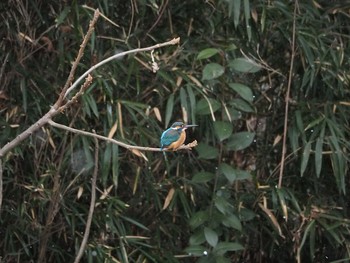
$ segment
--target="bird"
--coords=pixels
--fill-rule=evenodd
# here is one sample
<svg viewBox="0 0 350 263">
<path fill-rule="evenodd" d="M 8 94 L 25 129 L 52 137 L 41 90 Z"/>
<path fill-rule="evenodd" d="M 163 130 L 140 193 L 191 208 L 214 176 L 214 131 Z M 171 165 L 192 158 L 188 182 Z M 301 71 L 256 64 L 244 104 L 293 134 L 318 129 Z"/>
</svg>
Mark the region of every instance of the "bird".
<svg viewBox="0 0 350 263">
<path fill-rule="evenodd" d="M 176 151 L 185 141 L 186 137 L 186 133 L 185 130 L 190 127 L 194 127 L 199 125 L 187 125 L 182 122 L 174 122 L 171 126 L 171 127 L 166 130 L 162 133 L 160 141 L 161 145 L 161 150 L 165 150 L 164 149 Z"/>
</svg>

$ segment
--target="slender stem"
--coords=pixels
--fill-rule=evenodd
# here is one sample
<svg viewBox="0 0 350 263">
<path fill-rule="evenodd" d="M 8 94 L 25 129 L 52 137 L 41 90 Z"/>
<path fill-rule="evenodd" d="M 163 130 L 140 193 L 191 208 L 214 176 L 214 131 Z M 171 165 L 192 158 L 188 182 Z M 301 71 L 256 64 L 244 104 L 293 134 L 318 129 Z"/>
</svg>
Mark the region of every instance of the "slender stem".
<svg viewBox="0 0 350 263">
<path fill-rule="evenodd" d="M 90 231 L 93 216 L 96 198 L 96 185 L 97 179 L 98 169 L 99 149 L 98 140 L 95 136 L 95 158 L 93 175 L 91 185 L 91 198 L 89 211 L 84 234 L 83 239 L 76 257 L 74 263 L 79 263 L 83 255 L 88 239 Z"/>
<path fill-rule="evenodd" d="M 118 141 L 114 139 L 103 136 L 93 133 L 76 129 L 55 122 L 51 120 L 47 121 L 51 126 L 65 130 L 66 130 L 70 132 L 78 134 L 95 138 L 102 140 L 119 145 L 120 146 L 129 150 L 150 151 L 166 151 L 166 149 L 164 150 L 160 149 L 162 148 L 146 147 L 132 145 Z M 197 141 L 193 141 L 193 142 L 186 145 L 182 145 L 182 146 L 178 148 L 178 150 L 183 149 L 189 149 L 196 146 L 197 145 Z"/>
<path fill-rule="evenodd" d="M 285 98 L 285 114 L 284 125 L 283 140 L 282 149 L 281 166 L 279 176 L 278 188 L 282 188 L 282 181 L 283 177 L 285 160 L 286 150 L 287 147 L 286 144 L 288 125 L 289 104 L 290 96 L 291 84 L 293 75 L 293 71 L 295 54 L 295 45 L 296 23 L 296 13 L 298 4 L 297 0 L 295 2 L 294 8 L 293 21 L 292 35 L 291 52 L 291 59 L 289 73 L 287 90 Z"/>
</svg>

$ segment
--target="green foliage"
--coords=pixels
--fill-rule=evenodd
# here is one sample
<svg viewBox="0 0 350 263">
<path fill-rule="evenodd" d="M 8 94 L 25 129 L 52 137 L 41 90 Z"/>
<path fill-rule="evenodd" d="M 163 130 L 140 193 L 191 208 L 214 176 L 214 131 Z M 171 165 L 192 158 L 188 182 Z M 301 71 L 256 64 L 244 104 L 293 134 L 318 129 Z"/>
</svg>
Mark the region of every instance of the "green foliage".
<svg viewBox="0 0 350 263">
<path fill-rule="evenodd" d="M 150 69 L 151 56 L 148 52 L 124 57 L 93 72 L 93 83 L 77 103 L 54 120 L 79 129 L 91 131 L 134 145 L 159 147 L 160 133 L 173 122 L 180 119 L 200 126 L 187 130 L 188 141 L 196 139 L 199 143 L 192 152 L 182 151 L 171 153 L 144 152 L 145 159 L 138 153 L 100 141 L 99 172 L 97 198 L 89 239 L 82 262 L 275 262 L 324 262 L 339 262 L 349 260 L 348 166 L 349 162 L 349 65 L 350 57 L 347 6 L 327 1 L 192 1 L 95 1 L 93 6 L 80 5 L 77 1 L 52 3 L 40 1 L 19 2 L 20 9 L 9 2 L 0 4 L 3 13 L 0 75 L 2 86 L 0 93 L 0 145 L 4 145 L 41 117 L 55 101 L 66 79 L 95 8 L 103 12 L 78 69 L 79 74 L 113 53 L 162 42 L 175 35 L 181 36 L 181 46 L 161 48 L 153 53 L 160 69 L 155 75 Z M 45 126 L 4 158 L 4 197 L 0 220 L 0 255 L 3 262 L 18 262 L 37 261 L 42 252 L 46 261 L 59 262 L 73 261 L 80 245 L 85 228 L 91 193 L 90 180 L 94 163 L 94 143 L 91 139 Z M 288 118 L 287 151 L 282 188 L 277 188 L 282 150 L 281 141 L 284 119 Z M 289 115 L 284 117 L 285 95 L 292 56 L 294 60 Z M 291 53 L 294 4 L 297 4 L 295 54 Z"/>
</svg>

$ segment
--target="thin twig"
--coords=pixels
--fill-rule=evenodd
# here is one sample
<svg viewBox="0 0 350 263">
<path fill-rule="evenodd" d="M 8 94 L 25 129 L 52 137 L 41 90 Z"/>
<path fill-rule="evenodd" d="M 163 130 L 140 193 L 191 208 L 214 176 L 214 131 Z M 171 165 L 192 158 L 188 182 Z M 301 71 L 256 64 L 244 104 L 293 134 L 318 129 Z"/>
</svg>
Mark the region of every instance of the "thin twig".
<svg viewBox="0 0 350 263">
<path fill-rule="evenodd" d="M 96 64 L 89 69 L 76 80 L 65 93 L 64 98 L 78 85 L 80 81 L 90 73 L 99 67 L 109 62 L 110 61 L 126 55 L 140 52 L 149 51 L 165 46 L 170 45 L 174 45 L 179 44 L 180 40 L 180 38 L 175 38 L 171 40 L 170 41 L 144 48 L 139 48 L 119 53 L 105 59 Z"/>
<path fill-rule="evenodd" d="M 76 257 L 74 263 L 79 263 L 81 259 L 85 249 L 89 236 L 94 210 L 96 197 L 96 186 L 98 170 L 99 149 L 98 139 L 95 136 L 95 158 L 93 175 L 91 185 L 91 198 L 89 211 L 84 234 L 83 239 Z"/>
<path fill-rule="evenodd" d="M 64 86 L 60 94 L 59 98 L 55 104 L 58 108 L 62 104 L 64 97 L 65 99 L 65 94 L 73 80 L 75 72 L 84 53 L 84 51 L 93 31 L 98 18 L 100 14 L 99 10 L 97 8 L 94 13 L 93 19 L 90 21 L 89 28 L 84 38 L 79 50 L 77 57 L 74 62 L 71 69 L 70 73 Z"/>
<path fill-rule="evenodd" d="M 76 102 L 80 96 L 84 93 L 91 84 L 93 80 L 93 78 L 90 74 L 86 77 L 85 81 L 78 92 L 69 100 L 62 106 L 57 109 L 59 110 L 57 111 L 62 112 L 72 104 Z"/>
<path fill-rule="evenodd" d="M 286 144 L 288 125 L 289 102 L 290 98 L 290 92 L 292 79 L 293 75 L 293 71 L 295 54 L 295 45 L 296 23 L 296 15 L 298 3 L 298 1 L 295 1 L 294 11 L 293 18 L 292 39 L 291 48 L 291 59 L 289 73 L 287 90 L 285 98 L 285 112 L 284 127 L 283 138 L 282 149 L 281 166 L 279 176 L 278 188 L 282 188 L 282 182 L 284 170 L 285 157 L 286 153 L 286 148 L 287 148 Z"/>
<path fill-rule="evenodd" d="M 162 150 L 161 148 L 147 147 L 137 146 L 128 144 L 103 136 L 93 133 L 76 129 L 55 122 L 51 120 L 47 121 L 51 126 L 65 130 L 78 134 L 95 138 L 109 142 L 120 146 L 129 150 L 150 151 L 167 151 L 166 149 Z M 198 145 L 196 140 L 186 145 L 183 145 L 176 150 L 189 149 L 190 149 Z"/>
<path fill-rule="evenodd" d="M 165 10 L 168 4 L 169 0 L 166 0 L 162 6 L 161 6 L 159 14 L 155 22 L 151 27 L 146 33 L 144 39 L 145 39 L 148 34 L 154 29 L 159 22 L 164 13 Z"/>
<path fill-rule="evenodd" d="M 258 49 L 257 52 L 259 59 L 255 57 L 251 54 L 249 55 L 252 57 L 250 57 L 246 54 L 244 52 L 241 48 L 240 51 L 245 58 L 250 62 L 253 64 L 257 64 L 255 65 L 258 66 L 264 69 L 273 73 L 275 73 L 283 77 L 285 76 L 280 72 L 276 70 L 269 66 L 267 62 L 262 59 L 260 55 Z"/>
</svg>

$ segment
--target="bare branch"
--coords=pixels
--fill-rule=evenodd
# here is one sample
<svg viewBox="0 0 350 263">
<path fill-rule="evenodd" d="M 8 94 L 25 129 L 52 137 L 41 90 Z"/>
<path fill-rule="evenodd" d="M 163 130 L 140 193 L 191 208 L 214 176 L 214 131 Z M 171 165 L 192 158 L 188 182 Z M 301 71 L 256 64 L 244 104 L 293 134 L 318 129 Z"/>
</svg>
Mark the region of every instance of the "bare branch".
<svg viewBox="0 0 350 263">
<path fill-rule="evenodd" d="M 63 106 L 59 107 L 58 111 L 61 112 L 62 112 L 72 104 L 76 102 L 78 99 L 86 90 L 91 84 L 93 79 L 91 75 L 90 74 L 86 77 L 85 81 L 78 92 L 69 100 L 68 100 Z"/>
<path fill-rule="evenodd" d="M 83 93 L 78 93 L 72 98 L 75 98 L 66 103 L 68 104 L 62 106 L 58 108 L 60 105 L 59 98 L 55 104 L 55 107 L 52 107 L 49 112 L 48 112 L 41 118 L 35 123 L 26 130 L 24 131 L 13 140 L 5 145 L 4 147 L 0 148 L 0 158 L 4 157 L 6 153 L 15 147 L 25 139 L 29 137 L 32 133 L 39 129 L 43 126 L 56 115 L 61 112 L 62 109 L 67 107 L 76 99 Z M 128 54 L 146 51 L 149 51 L 169 45 L 174 45 L 179 43 L 180 38 L 175 38 L 173 40 L 159 44 L 144 48 L 140 48 L 120 53 L 112 56 L 108 58 L 93 66 L 75 81 L 73 85 L 67 90 L 63 98 L 65 98 L 79 83 L 84 77 L 88 76 L 90 72 L 91 72 L 97 68 L 110 61 L 117 58 Z M 148 147 L 140 147 L 147 152 L 146 148 Z M 86 86 L 84 84 L 82 87 Z"/>
<path fill-rule="evenodd" d="M 0 158 L 4 157 L 5 154 L 9 151 L 15 147 L 25 139 L 27 138 L 36 131 L 46 124 L 48 120 L 52 118 L 53 116 L 58 114 L 58 111 L 53 108 L 51 108 L 48 112 L 35 123 L 16 137 L 16 138 L 9 142 L 1 148 L 0 149 Z"/>
<path fill-rule="evenodd" d="M 90 73 L 99 67 L 105 64 L 114 59 L 122 57 L 129 54 L 137 53 L 146 51 L 150 51 L 164 46 L 170 45 L 174 45 L 179 44 L 180 40 L 180 38 L 175 38 L 171 40 L 170 41 L 144 48 L 139 48 L 119 53 L 105 59 L 96 64 L 89 69 L 76 80 L 64 94 L 64 98 L 66 98 L 68 94 L 72 92 L 73 89 L 78 85 L 80 81 Z"/>
<path fill-rule="evenodd" d="M 75 72 L 84 53 L 84 51 L 93 31 L 98 18 L 100 14 L 99 10 L 97 8 L 94 13 L 93 19 L 90 21 L 89 28 L 86 35 L 85 36 L 79 50 L 77 57 L 74 62 L 71 69 L 70 73 L 64 86 L 60 94 L 59 98 L 55 104 L 55 106 L 59 107 L 62 103 L 66 92 L 73 80 Z"/>
<path fill-rule="evenodd" d="M 87 44 L 94 29 L 94 27 L 100 14 L 96 8 L 92 21 L 90 22 L 88 31 L 84 38 L 77 56 L 74 62 L 66 83 L 61 92 L 56 102 L 46 114 L 24 131 L 19 134 L 16 138 L 9 142 L 0 149 L 0 160 L 11 150 L 14 148 L 36 131 L 52 120 L 53 117 L 61 112 L 68 107 L 78 99 L 92 82 L 92 78 L 89 74 L 90 72 L 112 60 L 125 55 L 145 51 L 149 51 L 169 45 L 179 44 L 180 38 L 176 38 L 170 41 L 154 45 L 150 47 L 142 48 L 131 50 L 117 54 L 106 59 L 93 66 L 81 76 L 70 86 L 77 68 L 82 57 Z M 140 147 L 128 145 L 121 142 L 116 142 L 121 146 L 128 149 L 137 149 L 145 151 L 158 151 L 161 149 L 146 147 Z M 64 103 L 64 100 L 72 91 L 85 77 L 87 77 L 84 83 L 76 94 L 72 96 L 72 98 Z M 2 174 L 3 170 L 2 163 L 0 163 L 0 209 L 2 202 Z M 101 136 L 101 139 L 108 140 L 108 138 Z M 2 68 L 0 71 L 0 78 L 2 74 Z"/>
<path fill-rule="evenodd" d="M 96 185 L 97 179 L 98 169 L 99 149 L 98 140 L 95 136 L 95 157 L 94 168 L 91 185 L 91 198 L 89 211 L 84 234 L 83 239 L 76 257 L 74 263 L 76 263 L 80 262 L 80 260 L 84 252 L 88 239 L 90 231 L 92 220 L 95 205 L 96 197 Z"/>
<path fill-rule="evenodd" d="M 161 148 L 147 147 L 137 146 L 128 144 L 103 136 L 93 133 L 76 129 L 55 122 L 51 120 L 48 123 L 52 126 L 58 128 L 72 132 L 78 134 L 95 138 L 109 142 L 130 150 L 149 151 L 156 151 L 160 152 L 163 151 L 167 151 L 166 149 L 162 150 Z M 196 140 L 186 145 L 183 145 L 176 150 L 189 149 L 190 149 L 198 145 Z"/>
</svg>

